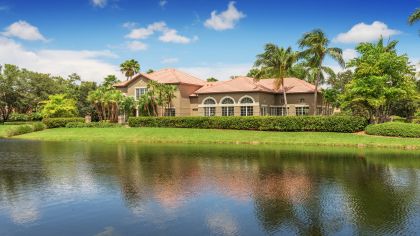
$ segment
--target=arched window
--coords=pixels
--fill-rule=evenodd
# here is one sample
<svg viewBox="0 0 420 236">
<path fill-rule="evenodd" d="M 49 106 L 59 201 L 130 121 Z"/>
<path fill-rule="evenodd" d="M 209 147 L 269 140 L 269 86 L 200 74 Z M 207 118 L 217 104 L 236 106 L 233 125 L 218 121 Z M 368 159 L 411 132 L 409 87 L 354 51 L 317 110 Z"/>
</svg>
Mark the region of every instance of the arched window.
<svg viewBox="0 0 420 236">
<path fill-rule="evenodd" d="M 241 116 L 253 116 L 253 108 L 252 103 L 253 105 L 254 101 L 252 98 L 248 97 L 243 97 L 240 101 L 241 105 L 242 104 L 240 108 L 240 112 Z"/>
<path fill-rule="evenodd" d="M 214 99 L 212 98 L 208 98 L 204 100 L 203 104 L 206 105 L 215 105 L 216 103 Z"/>
<path fill-rule="evenodd" d="M 234 116 L 234 100 L 231 98 L 229 97 L 225 97 L 227 98 L 222 99 L 221 104 L 223 105 L 222 108 L 222 116 Z"/>
<path fill-rule="evenodd" d="M 245 97 L 241 99 L 240 102 L 242 104 L 250 104 L 254 103 L 253 99 L 249 97 Z"/>
<path fill-rule="evenodd" d="M 234 104 L 234 100 L 232 98 L 226 97 L 228 98 L 224 98 L 221 103 L 224 104 Z"/>
<path fill-rule="evenodd" d="M 206 98 L 203 102 L 204 106 L 204 116 L 215 116 L 216 104 L 216 100 L 214 98 L 208 97 L 210 98 Z"/>
</svg>

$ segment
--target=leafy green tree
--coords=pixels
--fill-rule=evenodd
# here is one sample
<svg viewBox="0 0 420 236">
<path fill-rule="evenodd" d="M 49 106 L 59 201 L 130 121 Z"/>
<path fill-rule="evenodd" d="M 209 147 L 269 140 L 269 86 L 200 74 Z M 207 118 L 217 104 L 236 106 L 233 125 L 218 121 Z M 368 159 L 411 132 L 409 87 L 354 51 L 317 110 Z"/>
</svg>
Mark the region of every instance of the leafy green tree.
<svg viewBox="0 0 420 236">
<path fill-rule="evenodd" d="M 149 74 L 153 73 L 155 71 L 152 69 L 148 69 L 146 73 Z"/>
<path fill-rule="evenodd" d="M 77 113 L 76 101 L 67 97 L 67 95 L 63 94 L 58 94 L 54 95 L 50 95 L 48 100 L 44 102 L 41 113 L 43 117 L 47 118 L 64 117 L 73 117 L 77 116 L 78 112 Z"/>
<path fill-rule="evenodd" d="M 217 82 L 218 80 L 216 78 L 212 77 L 208 78 L 207 77 L 207 82 Z"/>
<path fill-rule="evenodd" d="M 255 67 L 260 67 L 261 73 L 257 75 L 263 78 L 276 78 L 274 86 L 278 91 L 282 87 L 283 91 L 283 95 L 285 107 L 287 107 L 287 89 L 284 83 L 284 79 L 290 74 L 290 71 L 298 58 L 296 53 L 289 47 L 286 49 L 270 43 L 265 45 L 265 51 L 261 54 L 257 55 L 257 59 L 255 63 Z M 287 109 L 286 109 L 286 116 L 287 114 Z"/>
<path fill-rule="evenodd" d="M 314 30 L 304 34 L 302 38 L 298 41 L 299 47 L 304 50 L 300 54 L 300 58 L 303 58 L 306 62 L 307 66 L 313 69 L 313 75 L 315 87 L 314 96 L 314 115 L 318 114 L 317 113 L 317 102 L 318 88 L 320 84 L 322 79 L 323 72 L 327 68 L 323 66 L 324 61 L 327 56 L 338 62 L 340 66 L 344 67 L 345 63 L 342 56 L 342 49 L 334 47 L 329 47 L 330 42 L 323 31 L 319 29 Z"/>
<path fill-rule="evenodd" d="M 407 55 L 398 55 L 395 48 L 398 42 L 393 40 L 385 46 L 382 38 L 376 43 L 361 43 L 355 49 L 360 53 L 359 57 L 352 60 L 348 63 L 348 67 L 355 67 L 354 75 L 351 81 L 346 87 L 345 91 L 342 97 L 344 108 L 349 108 L 355 113 L 364 112 L 371 122 L 380 123 L 387 121 L 392 111 L 392 107 L 395 102 L 408 99 L 411 100 L 416 96 L 414 74 L 414 68 L 410 63 Z"/>
<path fill-rule="evenodd" d="M 102 86 L 107 88 L 109 89 L 113 88 L 113 85 L 121 81 L 114 75 L 109 75 L 104 78 L 104 83 L 103 81 Z"/>
<path fill-rule="evenodd" d="M 127 60 L 120 65 L 120 69 L 122 73 L 126 76 L 127 80 L 131 78 L 137 73 L 140 71 L 140 65 L 137 60 L 131 59 L 129 60 Z"/>
<path fill-rule="evenodd" d="M 0 113 L 2 121 L 7 121 L 14 108 L 19 107 L 23 98 L 25 94 L 24 87 L 23 85 L 24 81 L 20 80 L 20 71 L 18 67 L 10 64 L 5 64 L 0 75 Z"/>
</svg>

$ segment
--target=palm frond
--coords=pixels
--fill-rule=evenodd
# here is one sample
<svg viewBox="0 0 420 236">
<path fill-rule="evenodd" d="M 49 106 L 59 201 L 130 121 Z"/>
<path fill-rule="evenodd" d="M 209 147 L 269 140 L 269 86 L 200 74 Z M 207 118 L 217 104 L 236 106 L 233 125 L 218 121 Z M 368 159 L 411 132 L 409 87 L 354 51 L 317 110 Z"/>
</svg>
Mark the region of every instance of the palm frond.
<svg viewBox="0 0 420 236">
<path fill-rule="evenodd" d="M 408 20 L 409 24 L 412 25 L 418 21 L 420 21 L 420 8 L 417 8 L 410 16 Z"/>
</svg>

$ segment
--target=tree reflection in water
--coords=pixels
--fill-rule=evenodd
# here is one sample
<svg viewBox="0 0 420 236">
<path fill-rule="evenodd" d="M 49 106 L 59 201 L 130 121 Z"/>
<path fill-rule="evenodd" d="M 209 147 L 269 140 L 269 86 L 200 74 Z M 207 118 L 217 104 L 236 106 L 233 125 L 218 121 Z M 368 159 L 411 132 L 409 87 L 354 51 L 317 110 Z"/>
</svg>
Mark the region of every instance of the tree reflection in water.
<svg viewBox="0 0 420 236">
<path fill-rule="evenodd" d="M 188 224 L 197 229 L 197 233 L 204 233 L 202 224 L 211 232 L 223 234 L 286 233 L 318 235 L 340 233 L 350 234 L 413 233 L 419 223 L 419 180 L 420 160 L 415 152 L 392 151 L 380 152 L 367 149 L 361 150 L 345 148 L 295 148 L 264 146 L 186 145 L 147 145 L 131 144 L 10 142 L 0 146 L 0 220 L 3 211 L 18 225 L 42 220 L 42 208 L 46 200 L 65 204 L 70 201 L 74 204 L 80 204 L 81 199 L 91 198 L 95 202 L 100 195 L 102 201 L 109 202 L 109 197 L 120 191 L 122 202 L 132 215 L 146 221 L 153 221 L 163 227 Z M 26 214 L 19 213 L 20 206 Z M 202 223 L 194 225 L 191 221 Z M 260 227 L 255 230 L 252 225 Z"/>
</svg>

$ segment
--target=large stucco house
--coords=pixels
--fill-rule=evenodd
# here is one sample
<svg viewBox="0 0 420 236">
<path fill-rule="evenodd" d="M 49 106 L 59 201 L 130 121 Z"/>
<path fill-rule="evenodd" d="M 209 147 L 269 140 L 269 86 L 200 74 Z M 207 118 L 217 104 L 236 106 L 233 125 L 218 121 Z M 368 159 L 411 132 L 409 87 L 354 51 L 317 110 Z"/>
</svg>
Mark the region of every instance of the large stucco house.
<svg viewBox="0 0 420 236">
<path fill-rule="evenodd" d="M 164 115 L 175 116 L 256 116 L 265 115 L 280 116 L 285 115 L 285 109 L 283 95 L 283 88 L 276 90 L 274 84 L 274 79 L 255 80 L 249 77 L 239 76 L 227 81 L 207 82 L 181 71 L 174 69 L 163 69 L 149 74 L 141 73 L 134 76 L 129 80 L 115 84 L 114 86 L 128 96 L 133 96 L 136 100 L 143 94 L 147 92 L 147 83 L 152 80 L 161 83 L 174 85 L 177 89 L 175 94 L 176 98 L 172 101 L 171 108 L 165 108 Z M 312 114 L 314 108 L 313 101 L 315 86 L 302 80 L 295 78 L 285 78 L 285 85 L 287 93 L 288 109 L 289 115 L 305 115 Z M 320 112 L 323 102 L 322 95 L 319 91 L 317 108 Z"/>
</svg>

